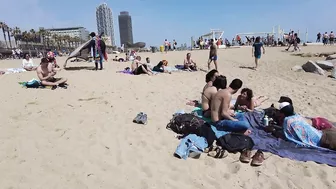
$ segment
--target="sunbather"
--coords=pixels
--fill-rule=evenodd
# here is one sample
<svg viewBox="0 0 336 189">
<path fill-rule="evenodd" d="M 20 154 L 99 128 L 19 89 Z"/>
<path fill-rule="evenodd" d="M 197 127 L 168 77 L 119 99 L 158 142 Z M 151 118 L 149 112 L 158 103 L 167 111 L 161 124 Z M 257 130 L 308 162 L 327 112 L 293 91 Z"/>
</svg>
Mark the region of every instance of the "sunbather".
<svg viewBox="0 0 336 189">
<path fill-rule="evenodd" d="M 213 83 L 213 82 L 219 74 L 217 70 L 214 69 L 212 70 L 206 74 L 206 79 L 205 77 L 206 85 L 204 87 L 202 91 L 204 92 L 206 88 L 211 87 Z"/>
<path fill-rule="evenodd" d="M 315 128 L 319 130 L 329 129 L 334 128 L 336 127 L 332 122 L 325 118 L 321 117 L 312 117 L 314 118 L 309 117 L 305 117 L 306 122 L 311 125 Z M 291 105 L 293 106 L 292 100 L 289 97 L 281 96 L 278 102 L 280 103 L 287 102 Z"/>
<path fill-rule="evenodd" d="M 22 62 L 22 66 L 25 70 L 30 71 L 36 70 L 37 68 L 38 67 L 34 65 L 33 61 L 30 57 L 30 56 L 27 52 L 24 56 L 24 58 Z"/>
<path fill-rule="evenodd" d="M 202 93 L 202 98 L 201 96 L 202 102 L 202 106 L 203 116 L 208 118 L 211 117 L 211 100 L 216 94 L 219 90 L 224 89 L 226 88 L 227 82 L 226 77 L 221 75 L 219 77 L 218 75 L 213 83 L 213 86 L 209 87 Z"/>
<path fill-rule="evenodd" d="M 153 75 L 153 73 L 149 68 L 148 70 L 147 65 L 141 63 L 140 60 L 141 62 L 141 57 L 139 56 L 137 56 L 133 62 L 131 66 L 132 72 L 134 75 L 138 75 L 143 74 Z"/>
<path fill-rule="evenodd" d="M 253 92 L 252 90 L 248 88 L 245 88 L 241 90 L 241 94 L 238 97 L 234 106 L 235 111 L 236 110 L 247 111 L 253 111 L 256 107 L 260 106 L 263 102 L 267 100 L 268 98 L 264 96 L 260 96 L 256 98 L 253 97 Z"/>
<path fill-rule="evenodd" d="M 320 131 L 316 129 L 311 125 L 306 122 L 305 118 L 300 115 L 294 113 L 294 108 L 291 104 L 287 102 L 282 102 L 284 103 L 280 103 L 280 111 L 285 117 L 283 124 L 283 128 L 284 134 L 286 139 L 300 145 L 310 147 L 322 147 L 327 148 L 332 150 L 336 150 L 336 128 L 327 129 Z"/>
<path fill-rule="evenodd" d="M 113 61 L 124 62 L 125 62 L 125 59 L 123 58 L 121 58 L 117 56 L 115 56 L 115 59 L 114 57 Z"/>
<path fill-rule="evenodd" d="M 186 58 L 184 61 L 184 68 L 190 71 L 197 71 L 197 67 L 195 62 L 191 59 L 191 53 L 187 53 Z"/>
<path fill-rule="evenodd" d="M 60 70 L 60 69 L 53 67 L 55 66 L 51 63 L 49 63 L 47 58 L 42 58 L 41 61 L 40 66 L 37 67 L 36 72 L 37 70 L 37 75 L 41 81 L 41 84 L 45 86 L 52 86 L 53 88 L 53 89 L 58 87 L 56 86 L 64 87 L 64 86 L 66 83 L 67 79 L 63 78 L 55 78 L 56 72 Z"/>
<path fill-rule="evenodd" d="M 166 70 L 165 69 L 162 61 L 160 61 L 157 65 L 153 67 L 153 71 L 157 72 L 166 73 L 172 73 L 170 72 L 169 72 Z"/>
</svg>

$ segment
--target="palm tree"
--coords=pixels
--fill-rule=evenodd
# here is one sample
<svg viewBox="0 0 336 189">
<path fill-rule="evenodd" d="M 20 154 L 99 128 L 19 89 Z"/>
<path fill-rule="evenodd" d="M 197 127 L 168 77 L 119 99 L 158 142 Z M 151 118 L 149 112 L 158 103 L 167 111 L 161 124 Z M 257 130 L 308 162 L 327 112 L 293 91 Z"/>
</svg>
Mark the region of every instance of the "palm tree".
<svg viewBox="0 0 336 189">
<path fill-rule="evenodd" d="M 25 30 L 22 34 L 22 38 L 24 42 L 25 41 L 26 42 L 26 46 L 28 46 L 28 42 L 30 41 L 31 37 L 30 33 L 26 31 Z"/>
<path fill-rule="evenodd" d="M 14 27 L 13 29 L 12 27 L 12 32 L 11 36 L 13 36 L 15 41 L 16 47 L 18 44 L 17 43 L 20 39 L 21 35 L 21 31 L 20 28 L 16 27 Z"/>
<path fill-rule="evenodd" d="M 7 49 L 8 47 L 6 35 L 6 28 L 8 27 L 4 22 L 0 22 L 0 29 L 2 29 L 3 34 L 6 46 Z"/>
<path fill-rule="evenodd" d="M 12 49 L 11 36 L 12 30 L 13 29 L 7 26 L 6 30 L 7 32 L 9 43 L 11 49 Z"/>
<path fill-rule="evenodd" d="M 29 32 L 30 34 L 30 38 L 31 42 L 32 42 L 36 43 L 36 31 L 33 29 L 32 28 Z"/>
<path fill-rule="evenodd" d="M 41 41 L 41 37 L 43 42 L 43 44 L 45 48 L 46 40 L 45 42 L 46 38 L 46 30 L 44 28 L 40 28 L 38 32 L 40 39 L 40 43 Z"/>
</svg>

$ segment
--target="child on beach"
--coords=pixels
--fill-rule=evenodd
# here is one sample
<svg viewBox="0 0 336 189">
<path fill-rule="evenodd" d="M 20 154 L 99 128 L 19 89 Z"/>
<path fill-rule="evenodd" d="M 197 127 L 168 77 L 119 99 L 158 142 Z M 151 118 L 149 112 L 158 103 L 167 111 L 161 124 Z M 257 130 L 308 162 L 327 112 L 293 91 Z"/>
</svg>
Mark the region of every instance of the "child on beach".
<svg viewBox="0 0 336 189">
<path fill-rule="evenodd" d="M 257 70 L 258 64 L 258 62 L 261 57 L 261 47 L 263 50 L 263 54 L 265 54 L 265 49 L 262 42 L 260 41 L 260 37 L 257 37 L 255 40 L 255 42 L 252 47 L 252 58 L 254 55 L 255 59 L 255 63 L 256 65 L 254 69 Z"/>
</svg>

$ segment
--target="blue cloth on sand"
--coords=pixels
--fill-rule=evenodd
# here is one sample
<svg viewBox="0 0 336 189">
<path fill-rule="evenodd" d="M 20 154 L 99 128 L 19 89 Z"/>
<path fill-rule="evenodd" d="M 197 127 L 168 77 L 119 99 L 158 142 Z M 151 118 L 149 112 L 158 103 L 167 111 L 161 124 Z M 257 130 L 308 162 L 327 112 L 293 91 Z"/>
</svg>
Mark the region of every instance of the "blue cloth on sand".
<svg viewBox="0 0 336 189">
<path fill-rule="evenodd" d="M 194 134 L 189 134 L 191 135 L 188 135 L 181 140 L 174 154 L 183 159 L 187 159 L 187 158 L 191 152 L 201 153 L 205 150 L 204 149 L 208 147 L 208 144 L 205 138 L 204 137 L 200 137 Z"/>
</svg>

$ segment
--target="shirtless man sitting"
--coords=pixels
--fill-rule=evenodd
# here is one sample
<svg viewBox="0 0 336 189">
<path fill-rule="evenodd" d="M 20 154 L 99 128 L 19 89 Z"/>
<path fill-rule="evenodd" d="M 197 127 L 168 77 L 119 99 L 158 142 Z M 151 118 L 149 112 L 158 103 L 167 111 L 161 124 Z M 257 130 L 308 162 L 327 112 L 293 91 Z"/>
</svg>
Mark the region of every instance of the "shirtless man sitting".
<svg viewBox="0 0 336 189">
<path fill-rule="evenodd" d="M 65 87 L 67 79 L 63 78 L 55 78 L 56 72 L 60 70 L 59 68 L 55 68 L 53 64 L 49 62 L 47 58 L 42 58 L 41 61 L 40 66 L 38 66 L 36 71 L 37 73 L 37 75 L 41 81 L 41 84 L 45 86 L 50 86 L 54 87 L 51 89 L 54 89 L 58 87 L 56 86 Z"/>
<path fill-rule="evenodd" d="M 149 68 L 148 70 L 147 65 L 141 63 L 140 60 L 141 62 L 141 57 L 139 56 L 137 56 L 133 62 L 131 66 L 132 72 L 134 75 L 138 75 L 143 74 L 153 75 L 153 73 Z"/>
<path fill-rule="evenodd" d="M 245 120 L 244 115 L 243 113 L 234 114 L 234 111 L 230 109 L 230 104 L 232 97 L 232 95 L 236 93 L 242 86 L 243 82 L 239 79 L 234 79 L 229 86 L 229 87 L 223 90 L 218 91 L 211 101 L 211 118 L 216 127 L 221 128 L 228 131 L 237 132 L 251 132 L 247 129 L 250 127 L 249 123 Z"/>
<path fill-rule="evenodd" d="M 227 84 L 227 81 L 225 76 L 219 75 L 221 76 L 217 76 L 212 86 L 207 88 L 202 94 L 202 108 L 203 116 L 209 118 L 211 117 L 211 113 L 210 109 L 211 105 L 211 101 L 218 91 L 222 89 L 225 89 Z"/>
<path fill-rule="evenodd" d="M 197 67 L 195 62 L 194 62 L 192 58 L 191 60 L 191 53 L 187 53 L 186 58 L 184 61 L 184 68 L 188 70 L 189 71 L 197 71 Z"/>
</svg>

